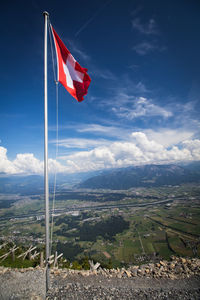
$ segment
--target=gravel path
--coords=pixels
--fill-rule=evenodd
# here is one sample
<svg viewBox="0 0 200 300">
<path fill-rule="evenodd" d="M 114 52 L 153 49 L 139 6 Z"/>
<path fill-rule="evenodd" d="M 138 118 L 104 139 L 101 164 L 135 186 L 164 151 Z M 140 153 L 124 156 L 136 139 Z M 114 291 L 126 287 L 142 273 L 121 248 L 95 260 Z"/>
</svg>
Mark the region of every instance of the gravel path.
<svg viewBox="0 0 200 300">
<path fill-rule="evenodd" d="M 26 300 L 45 299 L 45 274 L 43 270 L 36 270 L 38 269 L 23 272 L 19 271 L 14 271 L 9 269 L 7 270 L 5 269 L 4 271 L 0 273 L 0 299 L 3 300 Z"/>
<path fill-rule="evenodd" d="M 179 299 L 183 300 L 188 299 L 200 299 L 200 277 L 196 276 L 184 279 L 178 279 L 174 280 L 161 278 L 161 279 L 137 277 L 133 278 L 107 278 L 101 275 L 95 275 L 83 276 L 79 274 L 57 274 L 59 275 L 51 274 L 51 287 L 46 298 L 50 300 L 72 299 L 91 300 L 132 299 Z M 9 269 L 0 273 L 0 299 L 3 300 L 27 300 L 25 299 L 34 300 L 45 299 L 45 279 L 43 270 L 29 270 L 24 272 L 14 271 Z"/>
<path fill-rule="evenodd" d="M 52 278 L 52 284 L 47 299 L 52 300 L 70 299 L 79 300 L 88 300 L 90 299 L 95 300 L 134 299 L 179 299 L 183 300 L 188 299 L 200 299 L 200 278 L 196 277 L 184 279 L 172 280 L 168 279 L 140 278 L 106 278 L 101 275 L 84 277 L 75 275 L 73 276 L 68 276 L 65 278 L 58 276 Z"/>
</svg>

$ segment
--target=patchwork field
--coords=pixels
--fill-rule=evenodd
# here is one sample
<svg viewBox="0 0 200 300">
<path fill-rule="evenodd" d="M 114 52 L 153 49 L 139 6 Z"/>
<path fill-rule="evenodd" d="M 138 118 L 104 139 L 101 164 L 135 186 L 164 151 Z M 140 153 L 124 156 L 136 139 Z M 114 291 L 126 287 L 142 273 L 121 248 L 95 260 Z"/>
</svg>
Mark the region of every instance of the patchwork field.
<svg viewBox="0 0 200 300">
<path fill-rule="evenodd" d="M 114 192 L 110 203 L 107 198 L 107 207 L 104 202 L 98 202 L 96 206 L 88 207 L 89 203 L 81 201 L 81 205 L 78 209 L 79 200 L 69 200 L 65 202 L 65 208 L 73 203 L 74 207 L 69 207 L 67 211 L 61 211 L 54 217 L 53 240 L 52 251 L 62 253 L 68 261 L 79 261 L 87 257 L 99 262 L 108 267 L 118 267 L 135 263 L 143 263 L 149 261 L 154 261 L 161 258 L 169 259 L 171 255 L 175 255 L 195 257 L 200 256 L 200 212 L 198 187 L 187 189 L 187 195 L 185 195 L 185 189 L 181 187 L 173 188 L 141 189 L 137 189 L 137 198 L 135 198 L 129 193 L 127 201 L 127 194 L 124 200 L 120 198 L 113 206 Z M 16 217 L 16 211 L 20 212 L 18 207 L 6 209 L 7 214 L 14 213 L 14 217 L 7 220 L 0 220 L 0 235 L 2 243 L 6 241 L 27 247 L 31 244 L 35 245 L 40 249 L 44 248 L 44 241 L 45 223 L 42 215 Z M 158 204 L 158 200 L 168 199 L 173 194 L 172 201 Z M 37 207 L 35 201 L 32 206 L 31 212 L 37 209 L 41 210 L 41 204 Z M 27 212 L 31 204 L 30 203 L 22 208 L 22 213 Z M 133 204 L 139 204 L 143 201 L 148 206 L 131 206 Z M 130 206 L 119 206 L 124 202 Z M 59 208 L 60 200 L 56 203 L 56 207 Z M 0 264 L 5 264 L 7 260 L 3 260 Z M 0 256 L 4 251 L 0 249 Z M 161 195 L 166 195 L 162 199 Z M 148 196 L 150 205 L 148 205 Z"/>
</svg>

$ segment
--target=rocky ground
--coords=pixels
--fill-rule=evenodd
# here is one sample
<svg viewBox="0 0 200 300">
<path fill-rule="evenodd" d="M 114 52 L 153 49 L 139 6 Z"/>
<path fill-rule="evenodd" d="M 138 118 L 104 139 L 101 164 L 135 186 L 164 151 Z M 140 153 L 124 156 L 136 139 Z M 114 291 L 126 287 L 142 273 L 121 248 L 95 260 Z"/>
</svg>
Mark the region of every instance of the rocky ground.
<svg viewBox="0 0 200 300">
<path fill-rule="evenodd" d="M 26 299 L 45 299 L 45 297 L 50 300 L 65 299 L 88 299 L 98 300 L 103 299 L 184 299 L 200 299 L 200 259 L 189 259 L 173 257 L 171 262 L 164 261 L 154 264 L 148 264 L 140 266 L 133 266 L 127 269 L 113 269 L 109 270 L 100 268 L 96 271 L 85 271 L 52 269 L 50 274 L 51 286 L 49 292 L 45 295 L 45 274 L 44 269 L 33 269 L 13 270 L 5 268 L 0 268 L 0 299 L 4 300 L 11 299 L 19 300 Z"/>
</svg>

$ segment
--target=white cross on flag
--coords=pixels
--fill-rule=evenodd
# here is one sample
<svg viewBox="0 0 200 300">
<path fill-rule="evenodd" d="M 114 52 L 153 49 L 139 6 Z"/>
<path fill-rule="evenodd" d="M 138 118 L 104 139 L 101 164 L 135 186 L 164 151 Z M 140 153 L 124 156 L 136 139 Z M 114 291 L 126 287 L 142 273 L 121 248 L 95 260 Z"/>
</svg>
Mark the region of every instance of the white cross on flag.
<svg viewBox="0 0 200 300">
<path fill-rule="evenodd" d="M 82 97 L 87 94 L 87 92 L 91 79 L 87 73 L 87 69 L 81 67 L 71 54 L 57 34 L 52 26 L 51 27 L 53 36 L 56 50 L 57 58 L 57 62 L 58 80 L 76 100 L 81 101 L 85 98 Z"/>
</svg>

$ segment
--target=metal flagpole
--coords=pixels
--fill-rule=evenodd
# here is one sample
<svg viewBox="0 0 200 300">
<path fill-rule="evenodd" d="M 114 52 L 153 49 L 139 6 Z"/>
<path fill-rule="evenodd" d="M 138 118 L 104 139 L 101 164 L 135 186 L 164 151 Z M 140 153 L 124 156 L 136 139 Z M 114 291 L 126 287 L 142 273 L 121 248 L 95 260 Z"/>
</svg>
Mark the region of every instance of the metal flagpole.
<svg viewBox="0 0 200 300">
<path fill-rule="evenodd" d="M 46 254 L 46 293 L 48 290 L 50 285 L 49 272 L 49 195 L 48 174 L 48 115 L 47 94 L 47 35 L 48 19 L 49 15 L 47 11 L 43 12 L 43 13 L 45 21 L 44 30 L 44 180 L 45 202 L 45 232 Z"/>
</svg>

